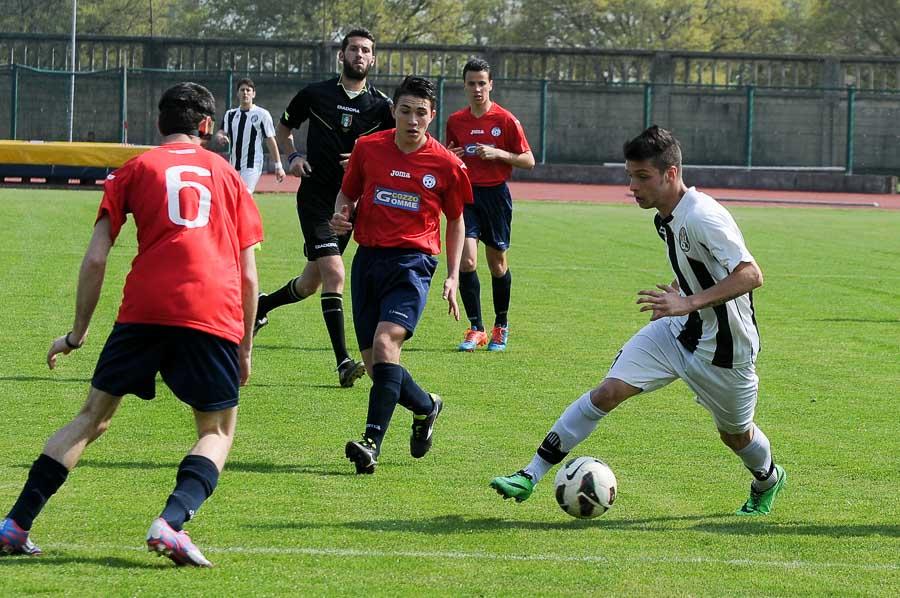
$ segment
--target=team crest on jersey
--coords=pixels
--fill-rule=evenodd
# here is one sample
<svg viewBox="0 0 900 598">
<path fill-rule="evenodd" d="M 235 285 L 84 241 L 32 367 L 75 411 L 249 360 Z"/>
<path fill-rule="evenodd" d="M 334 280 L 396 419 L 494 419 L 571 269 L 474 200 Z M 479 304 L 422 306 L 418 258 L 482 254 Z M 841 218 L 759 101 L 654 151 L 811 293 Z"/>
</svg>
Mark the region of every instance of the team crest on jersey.
<svg viewBox="0 0 900 598">
<path fill-rule="evenodd" d="M 678 238 L 680 247 L 684 252 L 688 252 L 690 249 L 690 243 L 685 227 L 681 227 L 680 229 Z"/>
<path fill-rule="evenodd" d="M 420 198 L 419 194 L 411 192 L 391 189 L 382 187 L 376 187 L 374 198 L 374 203 L 379 205 L 411 211 L 419 212 Z"/>
<path fill-rule="evenodd" d="M 353 114 L 342 113 L 340 123 L 342 128 L 346 130 L 350 128 L 353 118 Z"/>
<path fill-rule="evenodd" d="M 502 132 L 500 128 L 501 127 L 493 127 L 491 130 L 491 135 L 495 137 L 499 137 L 500 136 Z"/>
<path fill-rule="evenodd" d="M 435 176 L 431 174 L 426 174 L 421 181 L 426 188 L 430 189 L 434 188 L 437 183 L 437 180 Z"/>
<path fill-rule="evenodd" d="M 254 124 L 258 122 L 260 117 L 259 116 L 258 114 L 253 114 L 251 117 L 251 122 Z"/>
</svg>

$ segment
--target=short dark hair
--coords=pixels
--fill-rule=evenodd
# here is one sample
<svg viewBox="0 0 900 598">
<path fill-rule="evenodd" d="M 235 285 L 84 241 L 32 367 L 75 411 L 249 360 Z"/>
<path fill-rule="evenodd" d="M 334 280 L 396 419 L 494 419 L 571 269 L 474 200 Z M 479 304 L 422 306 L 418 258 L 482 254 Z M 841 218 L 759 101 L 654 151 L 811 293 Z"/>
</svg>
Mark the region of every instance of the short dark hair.
<svg viewBox="0 0 900 598">
<path fill-rule="evenodd" d="M 254 90 L 257 88 L 253 80 L 249 78 L 241 78 L 237 83 L 235 89 L 239 90 L 242 85 L 245 85 L 249 87 Z"/>
<path fill-rule="evenodd" d="M 671 132 L 654 125 L 645 130 L 638 136 L 624 144 L 623 148 L 625 159 L 629 161 L 639 161 L 650 160 L 661 173 L 672 166 L 682 169 L 682 153 L 680 144 Z"/>
<path fill-rule="evenodd" d="M 395 90 L 393 96 L 393 102 L 396 106 L 401 95 L 407 95 L 429 100 L 433 110 L 437 99 L 435 86 L 433 82 L 425 78 L 409 74 Z"/>
<path fill-rule="evenodd" d="M 205 87 L 199 84 L 191 82 L 183 82 L 175 85 L 164 92 L 158 104 L 159 112 L 159 130 L 164 135 L 170 135 L 178 133 L 197 135 L 200 122 L 207 116 L 215 116 L 215 99 L 211 92 Z"/>
<path fill-rule="evenodd" d="M 491 66 L 486 60 L 474 57 L 467 61 L 463 69 L 463 74 L 462 72 L 463 79 L 465 79 L 466 73 L 470 71 L 477 72 L 482 72 L 484 71 L 488 73 L 488 79 L 492 80 Z"/>
<path fill-rule="evenodd" d="M 345 51 L 349 43 L 349 39 L 352 37 L 361 37 L 372 41 L 373 49 L 375 44 L 375 39 L 372 33 L 368 29 L 361 27 L 351 29 L 342 39 L 341 44 L 341 52 Z"/>
</svg>

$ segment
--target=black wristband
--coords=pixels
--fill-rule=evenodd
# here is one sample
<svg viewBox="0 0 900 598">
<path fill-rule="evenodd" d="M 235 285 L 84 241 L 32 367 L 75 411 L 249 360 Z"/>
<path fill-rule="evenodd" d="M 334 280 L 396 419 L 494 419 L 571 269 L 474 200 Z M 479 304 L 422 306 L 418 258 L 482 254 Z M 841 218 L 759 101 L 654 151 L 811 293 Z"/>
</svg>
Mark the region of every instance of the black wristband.
<svg viewBox="0 0 900 598">
<path fill-rule="evenodd" d="M 74 344 L 70 341 L 69 337 L 73 331 L 69 331 L 64 338 L 65 343 L 69 349 L 73 350 L 78 349 L 82 347 L 84 343 L 78 344 Z"/>
<path fill-rule="evenodd" d="M 303 157 L 304 156 L 300 153 L 295 151 L 295 152 L 290 153 L 288 156 L 288 164 L 291 164 L 295 158 Z"/>
</svg>

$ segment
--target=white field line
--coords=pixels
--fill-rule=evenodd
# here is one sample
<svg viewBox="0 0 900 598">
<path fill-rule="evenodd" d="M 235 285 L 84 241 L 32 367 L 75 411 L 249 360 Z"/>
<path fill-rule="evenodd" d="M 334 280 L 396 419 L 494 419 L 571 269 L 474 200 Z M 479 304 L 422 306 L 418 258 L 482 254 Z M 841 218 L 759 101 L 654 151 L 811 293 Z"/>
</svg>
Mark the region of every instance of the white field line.
<svg viewBox="0 0 900 598">
<path fill-rule="evenodd" d="M 490 560 L 504 562 L 606 563 L 671 564 L 686 564 L 742 566 L 755 568 L 770 567 L 793 570 L 846 569 L 873 571 L 900 571 L 900 564 L 894 563 L 823 562 L 797 560 L 787 561 L 747 559 L 720 559 L 708 557 L 636 557 L 574 556 L 547 554 L 527 554 L 523 555 L 457 551 L 403 551 L 292 547 L 249 547 L 235 546 L 226 548 L 206 547 L 200 549 L 207 555 L 222 554 L 283 555 L 327 556 L 346 558 L 397 558 L 471 560 Z M 101 544 L 87 546 L 67 544 L 38 544 L 51 549 L 95 551 L 99 549 L 122 551 L 145 551 L 144 547 Z"/>
</svg>

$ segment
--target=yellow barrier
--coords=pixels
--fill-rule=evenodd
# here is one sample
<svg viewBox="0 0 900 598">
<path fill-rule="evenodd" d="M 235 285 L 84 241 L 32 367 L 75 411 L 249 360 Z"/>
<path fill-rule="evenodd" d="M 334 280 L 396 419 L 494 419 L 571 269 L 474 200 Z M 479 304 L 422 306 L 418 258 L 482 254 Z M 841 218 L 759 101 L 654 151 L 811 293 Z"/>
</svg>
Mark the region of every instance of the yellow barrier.
<svg viewBox="0 0 900 598">
<path fill-rule="evenodd" d="M 81 142 L 43 142 L 0 140 L 0 164 L 69 166 L 84 167 L 117 168 L 130 159 L 152 148 L 153 146 L 126 145 L 115 143 Z"/>
</svg>

